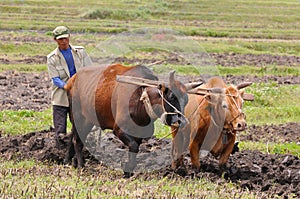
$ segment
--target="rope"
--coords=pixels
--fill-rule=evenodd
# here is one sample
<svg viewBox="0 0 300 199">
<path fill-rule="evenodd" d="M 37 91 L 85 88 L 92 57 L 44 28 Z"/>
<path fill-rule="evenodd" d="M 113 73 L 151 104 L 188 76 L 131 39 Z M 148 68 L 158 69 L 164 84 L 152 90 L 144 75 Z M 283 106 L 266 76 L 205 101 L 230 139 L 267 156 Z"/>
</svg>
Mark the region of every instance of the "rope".
<svg viewBox="0 0 300 199">
<path fill-rule="evenodd" d="M 154 119 L 154 120 L 158 118 L 158 117 L 154 111 L 150 102 L 149 96 L 147 92 L 146 88 L 145 88 L 142 93 L 141 98 L 140 96 L 140 101 L 144 101 L 143 102 L 145 106 L 146 111 L 150 118 Z"/>
<path fill-rule="evenodd" d="M 227 122 L 228 125 L 232 126 L 234 125 L 231 125 L 234 120 L 237 119 L 240 115 L 244 114 L 242 110 L 241 112 L 241 109 L 238 107 L 237 102 L 232 98 L 235 97 L 237 98 L 239 95 L 240 94 L 234 95 L 233 96 L 230 92 L 229 94 L 226 94 L 226 96 L 229 96 L 232 100 L 234 102 L 235 106 L 239 113 L 240 114 L 237 114 L 234 118 L 233 116 L 233 120 L 232 118 L 229 122 Z M 233 130 L 235 129 L 230 129 Z"/>
<path fill-rule="evenodd" d="M 174 113 L 166 112 L 163 105 L 163 101 L 162 104 L 162 106 L 164 110 L 164 114 L 172 115 L 176 114 L 180 114 L 183 118 L 185 118 L 184 114 L 183 114 L 179 111 L 177 111 L 179 110 L 175 107 L 169 102 L 165 99 L 161 91 L 159 89 L 159 93 L 163 100 L 164 101 L 176 111 Z"/>
</svg>

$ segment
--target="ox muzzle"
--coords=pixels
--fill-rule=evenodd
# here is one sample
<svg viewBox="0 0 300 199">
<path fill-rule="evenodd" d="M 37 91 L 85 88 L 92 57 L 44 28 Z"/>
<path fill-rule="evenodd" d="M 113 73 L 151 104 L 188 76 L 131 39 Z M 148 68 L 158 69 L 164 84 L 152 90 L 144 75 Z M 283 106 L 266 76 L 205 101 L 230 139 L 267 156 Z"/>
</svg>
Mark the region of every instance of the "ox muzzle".
<svg viewBox="0 0 300 199">
<path fill-rule="evenodd" d="M 161 121 L 166 125 L 177 128 L 181 128 L 185 126 L 188 122 L 188 121 L 185 116 L 181 113 L 170 113 L 166 112 L 164 113 L 163 113 L 161 117 Z"/>
</svg>

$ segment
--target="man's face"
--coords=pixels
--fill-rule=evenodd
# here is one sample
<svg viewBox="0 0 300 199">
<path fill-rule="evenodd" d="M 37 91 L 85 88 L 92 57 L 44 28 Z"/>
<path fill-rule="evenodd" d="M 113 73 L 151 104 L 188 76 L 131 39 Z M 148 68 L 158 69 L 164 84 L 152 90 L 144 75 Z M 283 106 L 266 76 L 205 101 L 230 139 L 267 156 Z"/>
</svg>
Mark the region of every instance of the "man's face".
<svg viewBox="0 0 300 199">
<path fill-rule="evenodd" d="M 69 47 L 69 38 L 71 37 L 69 37 L 65 38 L 55 39 L 56 43 L 57 42 L 59 49 L 64 50 L 68 49 Z"/>
</svg>

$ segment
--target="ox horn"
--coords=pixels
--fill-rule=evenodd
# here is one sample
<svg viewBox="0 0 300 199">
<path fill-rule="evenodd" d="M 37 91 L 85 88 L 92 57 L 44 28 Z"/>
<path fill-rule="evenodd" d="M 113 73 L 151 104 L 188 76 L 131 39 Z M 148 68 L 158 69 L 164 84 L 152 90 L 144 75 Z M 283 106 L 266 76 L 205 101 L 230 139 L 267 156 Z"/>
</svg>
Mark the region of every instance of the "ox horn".
<svg viewBox="0 0 300 199">
<path fill-rule="evenodd" d="M 170 72 L 169 75 L 169 81 L 170 83 L 175 81 L 175 70 L 174 70 Z"/>
<path fill-rule="evenodd" d="M 252 83 L 253 82 L 242 82 L 244 83 L 239 83 L 241 84 L 237 85 L 237 89 L 239 90 L 246 87 L 250 86 Z"/>
<path fill-rule="evenodd" d="M 225 93 L 225 89 L 223 88 L 215 87 L 217 88 L 211 88 L 207 89 L 208 91 L 209 92 L 215 94 L 220 94 Z"/>
<path fill-rule="evenodd" d="M 193 83 L 189 83 L 185 84 L 187 91 L 188 91 L 197 87 L 203 84 L 203 82 L 191 82 Z"/>
</svg>

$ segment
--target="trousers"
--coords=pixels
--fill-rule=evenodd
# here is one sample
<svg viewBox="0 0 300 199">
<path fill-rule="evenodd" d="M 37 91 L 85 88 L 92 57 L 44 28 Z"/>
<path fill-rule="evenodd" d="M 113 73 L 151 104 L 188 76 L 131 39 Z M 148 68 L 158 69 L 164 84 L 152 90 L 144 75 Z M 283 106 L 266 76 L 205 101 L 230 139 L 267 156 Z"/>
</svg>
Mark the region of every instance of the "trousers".
<svg viewBox="0 0 300 199">
<path fill-rule="evenodd" d="M 69 114 L 69 120 L 70 118 L 70 108 L 68 107 L 53 105 L 53 119 L 54 129 L 57 137 L 60 134 L 66 134 L 67 130 L 67 119 Z"/>
</svg>

